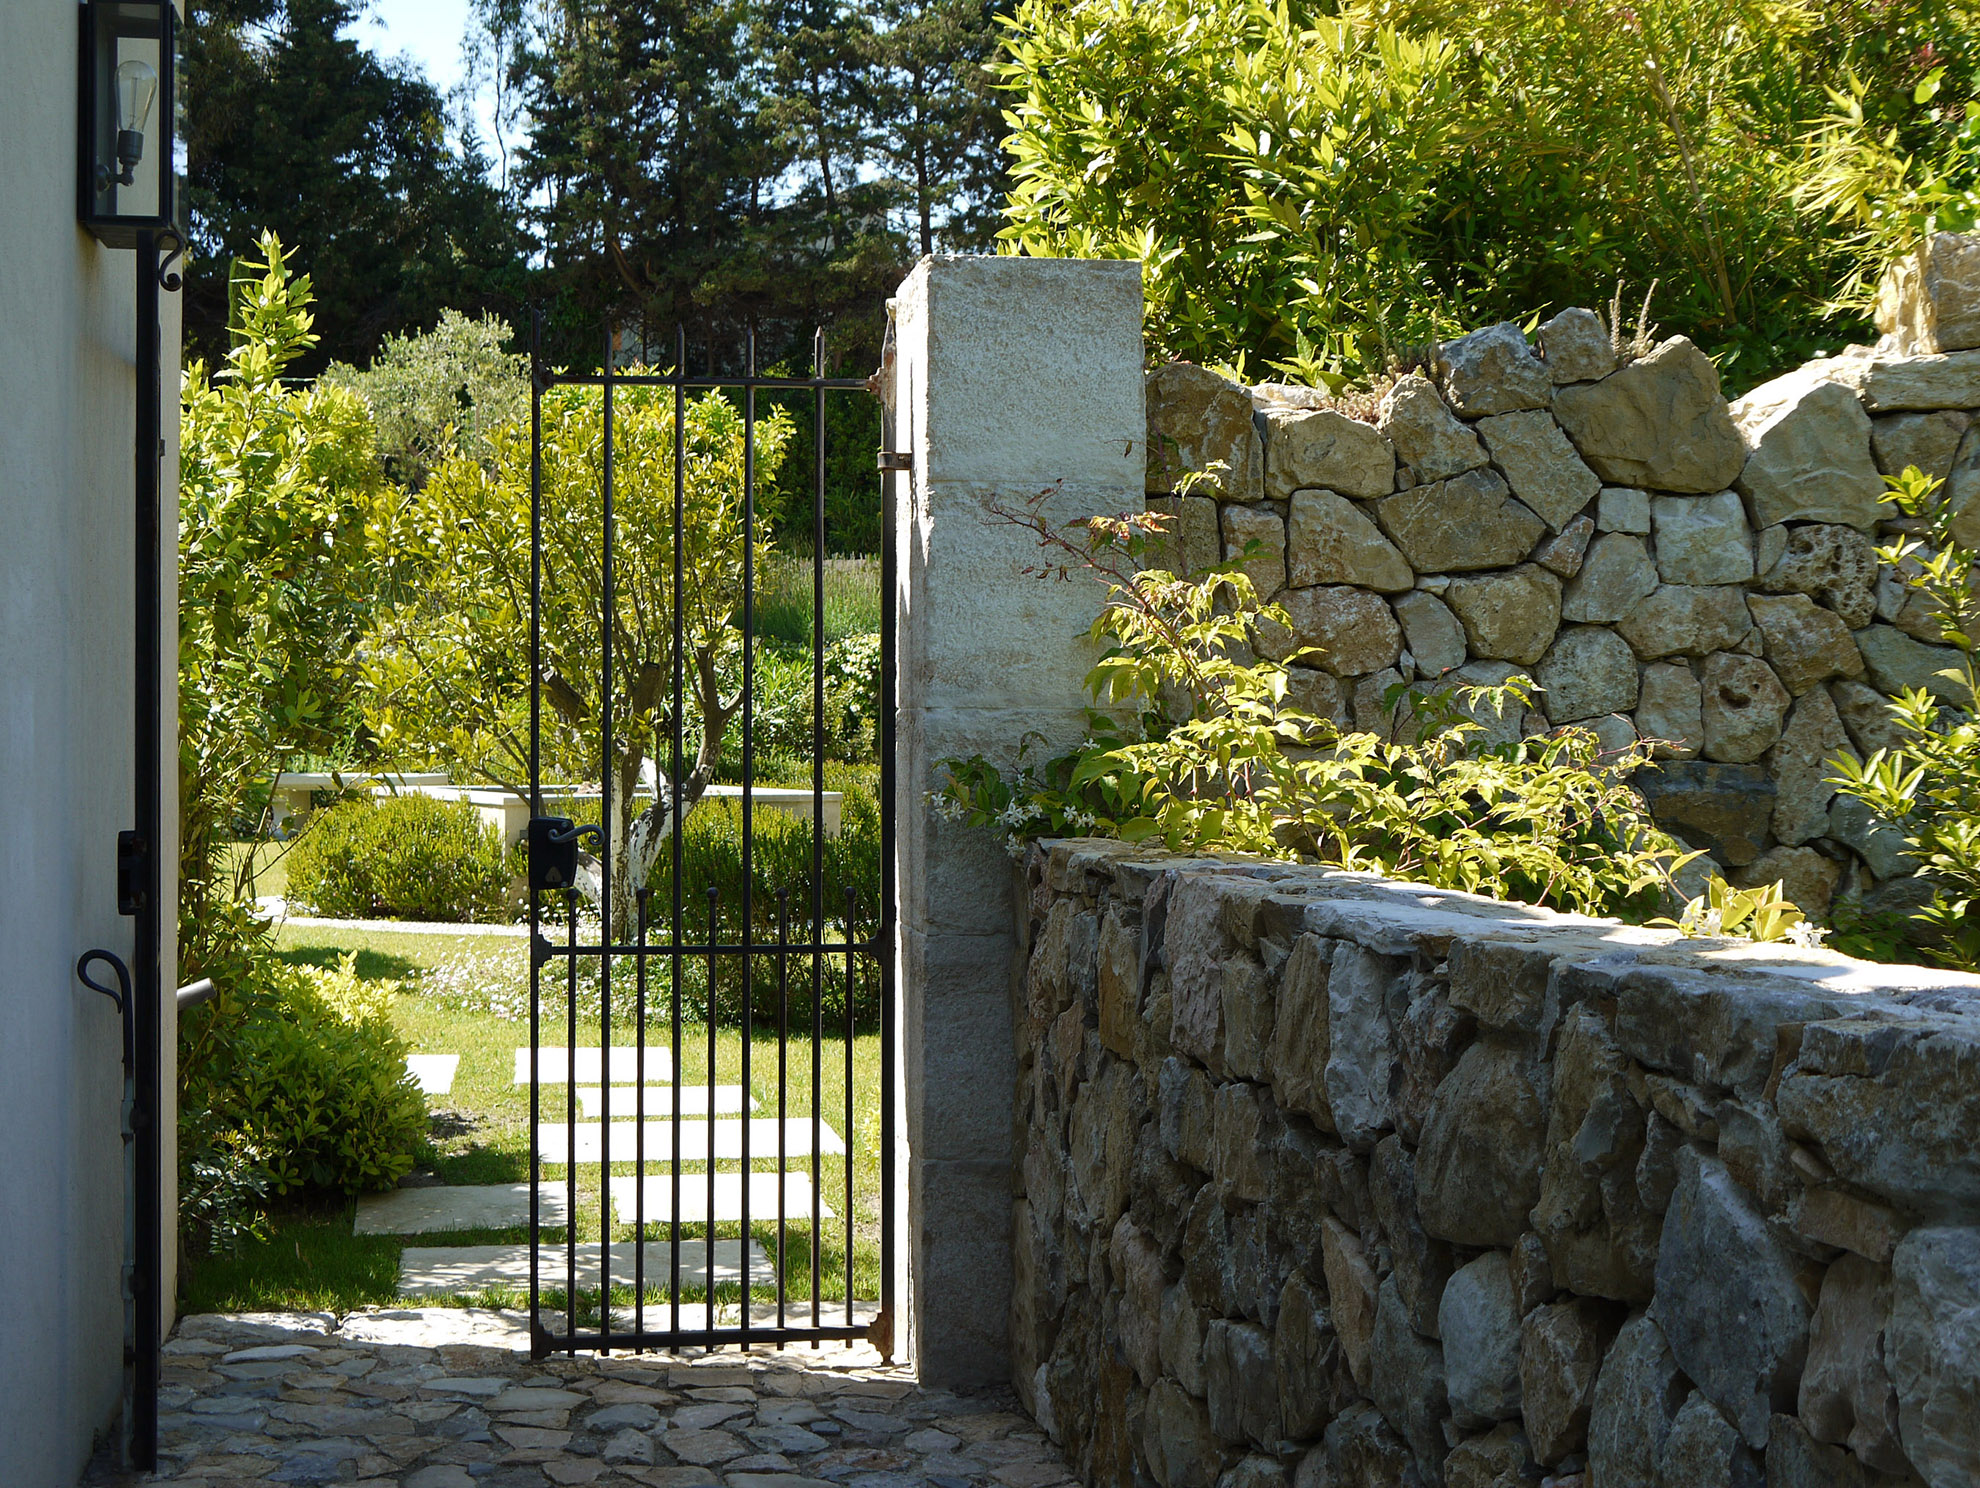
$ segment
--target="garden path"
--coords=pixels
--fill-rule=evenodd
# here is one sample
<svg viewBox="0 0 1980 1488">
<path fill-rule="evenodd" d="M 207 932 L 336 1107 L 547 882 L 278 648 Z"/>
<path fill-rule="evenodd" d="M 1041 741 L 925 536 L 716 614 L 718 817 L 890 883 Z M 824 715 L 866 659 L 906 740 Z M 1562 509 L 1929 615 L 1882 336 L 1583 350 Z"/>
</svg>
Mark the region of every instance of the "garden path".
<svg viewBox="0 0 1980 1488">
<path fill-rule="evenodd" d="M 130 1488 L 151 1482 L 244 1488 L 350 1483 L 379 1488 L 913 1488 L 1059 1488 L 1073 1479 L 1059 1453 L 1002 1388 L 965 1396 L 919 1387 L 905 1368 L 887 1367 L 868 1345 L 695 1355 L 528 1358 L 524 1313 L 489 1310 L 422 1308 L 330 1313 L 199 1315 L 183 1319 L 165 1350 L 159 1471 L 149 1475 L 126 1474 L 100 1460 L 81 1488 Z"/>
</svg>

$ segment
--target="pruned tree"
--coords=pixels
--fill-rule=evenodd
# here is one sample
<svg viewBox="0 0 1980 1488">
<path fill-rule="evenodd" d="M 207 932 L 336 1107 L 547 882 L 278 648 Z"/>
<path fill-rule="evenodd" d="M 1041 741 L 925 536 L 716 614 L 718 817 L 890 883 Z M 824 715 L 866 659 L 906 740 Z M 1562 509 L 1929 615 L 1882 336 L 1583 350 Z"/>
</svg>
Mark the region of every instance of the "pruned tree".
<svg viewBox="0 0 1980 1488">
<path fill-rule="evenodd" d="M 686 403 L 680 544 L 675 544 L 675 416 L 671 389 L 625 385 L 615 390 L 612 427 L 613 595 L 608 614 L 604 584 L 604 419 L 599 389 L 559 386 L 542 395 L 541 645 L 534 672 L 541 685 L 541 757 L 544 776 L 601 788 L 610 799 L 613 934 L 629 925 L 634 889 L 645 882 L 679 814 L 685 819 L 716 774 L 727 729 L 742 705 L 737 682 L 744 637 L 736 626 L 747 546 L 760 564 L 768 549 L 765 523 L 746 534 L 744 415 L 717 393 Z M 522 795 L 530 782 L 531 439 L 527 424 L 494 430 L 486 460 L 462 452 L 445 461 L 391 518 L 388 547 L 398 554 L 390 588 L 397 598 L 378 618 L 365 663 L 370 689 L 369 719 L 384 748 L 398 758 L 421 753 L 447 765 L 458 779 L 480 779 Z M 755 424 L 756 459 L 773 466 L 790 436 L 788 418 L 776 413 Z M 586 854 L 581 887 L 595 904 L 603 898 L 603 863 Z M 678 665 L 684 757 L 677 772 L 672 755 Z M 654 799 L 637 808 L 635 798 L 651 765 Z M 611 640 L 609 681 L 603 663 L 608 623 Z M 604 728 L 607 699 L 612 713 L 608 755 Z"/>
</svg>

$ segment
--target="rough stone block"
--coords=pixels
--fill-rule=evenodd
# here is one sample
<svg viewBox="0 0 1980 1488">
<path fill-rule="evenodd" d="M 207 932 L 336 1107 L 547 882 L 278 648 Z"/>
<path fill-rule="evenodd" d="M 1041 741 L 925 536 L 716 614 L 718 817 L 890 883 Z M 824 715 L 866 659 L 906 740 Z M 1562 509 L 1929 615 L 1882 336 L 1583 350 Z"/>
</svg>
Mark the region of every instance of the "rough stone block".
<svg viewBox="0 0 1980 1488">
<path fill-rule="evenodd" d="M 1522 561 L 1547 530 L 1545 522 L 1513 497 L 1501 475 L 1482 468 L 1395 494 L 1375 504 L 1377 522 L 1418 573 L 1442 574 L 1498 568 Z"/>
<path fill-rule="evenodd" d="M 1786 529 L 1767 529 L 1779 533 L 1779 551 L 1759 566 L 1758 587 L 1767 592 L 1812 595 L 1841 618 L 1852 631 L 1868 625 L 1876 613 L 1876 587 L 1879 576 L 1879 561 L 1870 539 L 1852 528 L 1837 524 L 1812 524 Z"/>
<path fill-rule="evenodd" d="M 1764 1488 L 1764 1471 L 1760 1459 L 1741 1437 L 1739 1432 L 1702 1393 L 1693 1391 L 1678 1411 L 1658 1461 L 1657 1488 Z"/>
<path fill-rule="evenodd" d="M 1558 534 L 1535 550 L 1534 562 L 1565 579 L 1572 579 L 1580 572 L 1595 530 L 1593 519 L 1584 514 L 1569 521 Z"/>
<path fill-rule="evenodd" d="M 1584 1449 L 1601 1356 L 1615 1330 L 1609 1306 L 1591 1299 L 1577 1298 L 1539 1307 L 1522 1322 L 1520 1350 L 1522 1420 L 1536 1460 L 1549 1467 Z"/>
<path fill-rule="evenodd" d="M 1226 1445 L 1275 1447 L 1282 1437 L 1278 1384 L 1270 1336 L 1260 1325 L 1219 1319 L 1208 1324 L 1204 1346 L 1206 1397 L 1211 1431 Z"/>
<path fill-rule="evenodd" d="M 1707 759 L 1728 763 L 1747 763 L 1758 759 L 1780 739 L 1791 697 L 1772 669 L 1761 659 L 1722 651 L 1706 657 L 1700 668 L 1703 752 Z"/>
<path fill-rule="evenodd" d="M 1912 467 L 1942 480 L 1949 475 L 1955 454 L 1972 421 L 1972 415 L 1962 410 L 1943 410 L 1927 413 L 1901 413 L 1872 419 L 1872 450 L 1879 472 L 1892 476 Z"/>
<path fill-rule="evenodd" d="M 1378 1143 L 1370 1164 L 1370 1194 L 1376 1220 L 1388 1250 L 1391 1280 L 1395 1283 L 1412 1330 L 1429 1337 L 1438 1338 L 1438 1302 L 1455 1266 L 1450 1246 L 1427 1235 L 1420 1220 L 1414 1156 L 1393 1133 Z"/>
<path fill-rule="evenodd" d="M 1876 326 L 1902 354 L 1933 354 L 1980 347 L 1980 237 L 1943 231 L 1927 235 L 1914 251 L 1888 268 L 1879 286 L 1875 308 Z"/>
<path fill-rule="evenodd" d="M 1892 696 L 1907 689 L 1922 688 L 1946 703 L 1962 706 L 1962 683 L 1939 674 L 1947 670 L 1959 671 L 1960 654 L 1952 647 L 1926 644 L 1892 626 L 1877 623 L 1853 634 L 1871 684 L 1881 692 Z"/>
<path fill-rule="evenodd" d="M 1639 682 L 1636 659 L 1627 643 L 1612 631 L 1598 626 L 1575 626 L 1562 631 L 1538 667 L 1536 677 L 1543 691 L 1540 701 L 1550 722 L 1561 724 L 1592 719 L 1606 714 L 1627 712 L 1638 704 Z"/>
<path fill-rule="evenodd" d="M 1604 481 L 1621 486 L 1682 493 L 1706 493 L 1725 490 L 1742 467 L 1747 453 L 1721 395 L 1716 369 L 1707 357 L 1683 337 L 1672 337 L 1650 353 L 1600 381 L 1563 388 L 1555 397 L 1554 413 L 1586 461 Z"/>
<path fill-rule="evenodd" d="M 1746 583 L 1755 576 L 1752 536 L 1740 498 L 1731 491 L 1705 496 L 1653 496 L 1652 519 L 1659 571 L 1665 583 L 1677 585 L 1712 585 Z"/>
<path fill-rule="evenodd" d="M 1595 1480 L 1607 1488 L 1657 1488 L 1657 1467 L 1688 1387 L 1653 1317 L 1639 1313 L 1622 1328 L 1602 1363 L 1592 1399 L 1587 1439 L 1589 1469 Z"/>
<path fill-rule="evenodd" d="M 1585 465 L 1551 416 L 1542 409 L 1496 415 L 1481 419 L 1476 426 L 1491 454 L 1493 463 L 1505 475 L 1514 495 L 1558 532 L 1598 495 L 1602 483 Z"/>
<path fill-rule="evenodd" d="M 1251 582 L 1261 602 L 1268 601 L 1284 588 L 1287 580 L 1286 557 L 1286 525 L 1282 514 L 1278 510 L 1231 505 L 1219 509 L 1225 557 L 1234 560 L 1242 558 L 1241 567 Z"/>
<path fill-rule="evenodd" d="M 1146 489 L 1150 494 L 1175 492 L 1191 473 L 1201 473 L 1189 488 L 1198 493 L 1215 492 L 1228 501 L 1255 501 L 1264 497 L 1264 449 L 1254 422 L 1251 396 L 1246 389 L 1190 362 L 1172 362 L 1149 371 L 1146 376 L 1147 452 Z"/>
<path fill-rule="evenodd" d="M 1748 607 L 1761 634 L 1766 659 L 1791 694 L 1798 697 L 1832 677 L 1860 678 L 1864 670 L 1864 661 L 1842 618 L 1799 593 L 1775 596 L 1748 595 Z"/>
<path fill-rule="evenodd" d="M 1871 453 L 1871 421 L 1858 398 L 1848 389 L 1826 379 L 1819 367 L 1791 372 L 1757 388 L 1730 406 L 1730 412 L 1750 452 L 1736 484 L 1746 497 L 1756 527 L 1788 521 L 1840 522 L 1869 532 L 1876 526 L 1885 489 Z"/>
<path fill-rule="evenodd" d="M 1419 676 L 1434 680 L 1464 664 L 1468 656 L 1467 640 L 1462 626 L 1443 601 L 1425 591 L 1416 590 L 1398 597 L 1391 603 L 1404 632 L 1407 648 L 1414 658 Z"/>
<path fill-rule="evenodd" d="M 1203 1368 L 1204 1342 L 1208 1321 L 1202 1309 L 1197 1306 L 1183 1283 L 1177 1282 L 1164 1289 L 1161 1306 L 1159 1346 L 1161 1366 L 1164 1374 L 1174 1379 L 1191 1395 L 1201 1398 L 1206 1390 Z"/>
<path fill-rule="evenodd" d="M 1362 499 L 1386 496 L 1395 489 L 1395 451 L 1378 429 L 1333 410 L 1266 409 L 1265 482 L 1267 497 L 1283 501 L 1299 490 L 1323 489 Z"/>
<path fill-rule="evenodd" d="M 1690 667 L 1681 663 L 1653 663 L 1642 670 L 1634 722 L 1639 738 L 1656 742 L 1652 752 L 1658 759 L 1686 759 L 1694 757 L 1703 744 L 1702 688 Z"/>
<path fill-rule="evenodd" d="M 1377 1302 L 1377 1280 L 1360 1237 L 1329 1214 L 1321 1219 L 1322 1261 L 1333 1319 L 1354 1383 L 1365 1390 L 1369 1386 L 1370 1349 L 1374 1333 Z"/>
<path fill-rule="evenodd" d="M 1538 662 L 1554 639 L 1561 615 L 1561 583 L 1555 575 L 1535 565 L 1525 565 L 1499 574 L 1453 579 L 1444 597 L 1464 627 L 1472 656 L 1509 661 L 1526 667 Z"/>
<path fill-rule="evenodd" d="M 1317 1438 L 1332 1418 L 1355 1402 L 1358 1394 L 1323 1291 L 1315 1287 L 1302 1273 L 1294 1272 L 1282 1290 L 1272 1340 L 1272 1357 L 1277 1376 L 1280 1419 L 1285 1436 L 1295 1440 Z"/>
<path fill-rule="evenodd" d="M 1442 344 L 1438 349 L 1437 368 L 1439 386 L 1447 403 L 1458 414 L 1469 419 L 1527 409 L 1545 409 L 1552 395 L 1552 384 L 1545 365 L 1534 355 L 1518 325 L 1500 323 Z"/>
<path fill-rule="evenodd" d="M 1428 1233 L 1457 1244 L 1511 1247 L 1528 1226 L 1528 1214 L 1540 1196 L 1540 1161 L 1546 1118 L 1541 1072 L 1529 1052 L 1515 1044 L 1484 1038 L 1467 1049 L 1432 1101 L 1417 1161 L 1422 1219 Z"/>
<path fill-rule="evenodd" d="M 1205 1403 L 1183 1390 L 1176 1381 L 1164 1377 L 1150 1390 L 1143 1426 L 1143 1457 L 1160 1488 L 1213 1488 L 1227 1463 L 1236 1456 L 1219 1442 L 1211 1428 Z"/>
<path fill-rule="evenodd" d="M 1164 569 L 1183 577 L 1204 572 L 1222 561 L 1222 543 L 1217 501 L 1205 496 L 1149 496 L 1146 509 L 1168 519 L 1162 534 L 1150 541 L 1149 566 Z"/>
<path fill-rule="evenodd" d="M 1288 582 L 1296 588 L 1317 585 L 1357 585 L 1387 594 L 1410 590 L 1416 578 L 1407 561 L 1360 507 L 1333 492 L 1301 490 L 1292 494 L 1289 511 Z"/>
<path fill-rule="evenodd" d="M 1433 1482 L 1447 1449 L 1442 1428 L 1450 1410 L 1441 1347 L 1413 1330 L 1393 1276 L 1380 1287 L 1371 1357 L 1370 1396 L 1386 1421 L 1408 1445 L 1420 1473 Z"/>
<path fill-rule="evenodd" d="M 1608 331 L 1598 312 L 1585 308 L 1576 307 L 1563 310 L 1538 327 L 1539 348 L 1551 379 L 1557 385 L 1601 379 L 1616 370 L 1617 357 Z"/>
<path fill-rule="evenodd" d="M 1626 487 L 1604 486 L 1599 493 L 1596 523 L 1598 530 L 1648 536 L 1652 530 L 1650 499 L 1648 492 Z"/>
<path fill-rule="evenodd" d="M 1298 937 L 1281 973 L 1269 1063 L 1273 1092 L 1280 1105 L 1310 1117 L 1325 1130 L 1333 1130 L 1333 1116 L 1326 1089 L 1325 1070 L 1330 1051 L 1328 982 L 1334 944 L 1312 934 Z"/>
<path fill-rule="evenodd" d="M 1519 1366 L 1521 1323 L 1507 1252 L 1492 1250 L 1454 1272 L 1438 1305 L 1439 1335 L 1443 1343 L 1448 1394 L 1454 1426 L 1467 1430 L 1518 1417 L 1521 1407 Z"/>
<path fill-rule="evenodd" d="M 1402 632 L 1387 604 L 1372 591 L 1347 586 L 1325 586 L 1287 591 L 1281 601 L 1291 621 L 1292 635 L 1281 639 L 1284 631 L 1273 625 L 1269 640 L 1261 626 L 1261 651 L 1287 658 L 1299 648 L 1311 648 L 1314 653 L 1300 659 L 1343 678 L 1362 677 L 1394 666 L 1402 651 Z"/>
<path fill-rule="evenodd" d="M 1382 399 L 1377 427 L 1391 442 L 1404 463 L 1412 469 L 1419 483 L 1440 481 L 1486 465 L 1488 457 L 1475 431 L 1453 416 L 1428 379 L 1413 371 L 1398 381 Z"/>
<path fill-rule="evenodd" d="M 1665 1219 L 1657 1260 L 1655 1313 L 1676 1359 L 1700 1390 L 1734 1422 L 1747 1445 L 1758 1450 L 1766 1445 L 1769 1417 L 1777 1410 L 1790 1410 L 1807 1349 L 1811 1308 L 1797 1281 L 1798 1263 L 1776 1242 L 1759 1210 L 1718 1160 L 1686 1149 L 1678 1154 L 1678 1183 Z"/>
<path fill-rule="evenodd" d="M 1659 586 L 1659 574 L 1640 537 L 1612 532 L 1595 539 L 1576 575 L 1569 581 L 1563 598 L 1562 613 L 1565 620 L 1582 623 L 1612 624 L 1626 617 Z"/>
<path fill-rule="evenodd" d="M 1831 1265 L 1822 1278 L 1820 1297 L 1811 1322 L 1807 1362 L 1798 1389 L 1798 1415 L 1816 1441 L 1845 1446 L 1867 1464 L 1898 1476 L 1910 1472 L 1900 1444 L 1899 1407 L 1887 1364 L 1887 1334 L 1891 1312 L 1891 1273 L 1888 1267 L 1854 1256 L 1844 1256 Z"/>
<path fill-rule="evenodd" d="M 1678 655 L 1701 657 L 1714 651 L 1738 648 L 1753 627 L 1743 591 L 1733 586 L 1663 585 L 1636 606 L 1616 627 L 1640 657 L 1649 660 Z"/>
</svg>

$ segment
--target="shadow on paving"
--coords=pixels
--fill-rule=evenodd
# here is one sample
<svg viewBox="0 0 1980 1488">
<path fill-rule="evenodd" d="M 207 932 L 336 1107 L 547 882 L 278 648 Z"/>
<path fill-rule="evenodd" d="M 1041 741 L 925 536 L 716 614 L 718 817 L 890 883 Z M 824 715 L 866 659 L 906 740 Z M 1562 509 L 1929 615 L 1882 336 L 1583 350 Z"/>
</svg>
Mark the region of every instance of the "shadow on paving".
<svg viewBox="0 0 1980 1488">
<path fill-rule="evenodd" d="M 888 1366 L 866 1345 L 681 1355 L 527 1357 L 525 1313 L 440 1307 L 329 1313 L 207 1314 L 184 1318 L 164 1350 L 159 1473 L 126 1474 L 102 1453 L 81 1488 L 121 1488 L 158 1481 L 228 1488 L 364 1483 L 372 1488 L 856 1488 L 1056 1488 L 1073 1482 L 1060 1454 L 1003 1388 L 965 1395 L 918 1387 L 907 1369 Z"/>
</svg>

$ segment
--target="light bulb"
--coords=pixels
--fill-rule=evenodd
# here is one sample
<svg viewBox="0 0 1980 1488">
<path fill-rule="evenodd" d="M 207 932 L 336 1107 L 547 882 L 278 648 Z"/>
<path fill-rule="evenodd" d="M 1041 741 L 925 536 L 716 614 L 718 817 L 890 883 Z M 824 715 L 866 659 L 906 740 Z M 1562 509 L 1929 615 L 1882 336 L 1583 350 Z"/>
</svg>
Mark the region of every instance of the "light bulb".
<svg viewBox="0 0 1980 1488">
<path fill-rule="evenodd" d="M 145 129 L 158 90 L 159 80 L 156 71 L 146 62 L 133 59 L 124 62 L 117 67 L 114 77 L 114 89 L 119 130 L 140 133 Z"/>
</svg>

